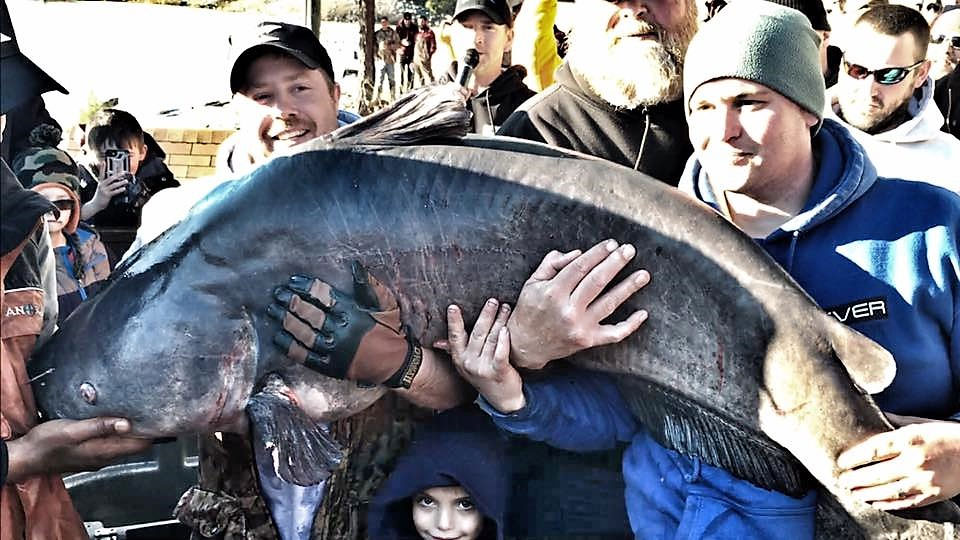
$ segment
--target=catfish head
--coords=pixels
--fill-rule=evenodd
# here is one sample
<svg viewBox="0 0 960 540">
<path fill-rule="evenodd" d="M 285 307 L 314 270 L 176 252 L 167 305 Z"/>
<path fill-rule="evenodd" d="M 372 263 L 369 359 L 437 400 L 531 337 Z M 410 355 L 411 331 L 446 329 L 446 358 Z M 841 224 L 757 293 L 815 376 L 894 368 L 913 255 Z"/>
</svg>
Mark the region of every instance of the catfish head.
<svg viewBox="0 0 960 540">
<path fill-rule="evenodd" d="M 28 367 L 38 408 L 45 418 L 83 419 L 100 416 L 128 417 L 135 435 L 150 437 L 172 436 L 190 432 L 207 432 L 225 428 L 243 419 L 243 409 L 255 383 L 259 348 L 254 317 L 241 307 L 229 309 L 221 299 L 142 274 L 113 280 L 97 295 L 80 306 L 49 341 L 35 353 Z"/>
</svg>

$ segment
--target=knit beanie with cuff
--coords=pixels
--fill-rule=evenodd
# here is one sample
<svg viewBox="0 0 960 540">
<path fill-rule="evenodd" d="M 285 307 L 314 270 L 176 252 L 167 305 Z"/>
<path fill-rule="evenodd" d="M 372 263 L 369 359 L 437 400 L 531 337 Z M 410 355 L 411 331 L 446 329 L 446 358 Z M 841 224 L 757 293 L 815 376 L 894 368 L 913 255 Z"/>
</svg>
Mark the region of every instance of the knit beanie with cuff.
<svg viewBox="0 0 960 540">
<path fill-rule="evenodd" d="M 702 25 L 690 44 L 685 59 L 683 76 L 685 109 L 689 117 L 691 97 L 698 87 L 709 81 L 726 78 L 736 78 L 759 83 L 786 97 L 819 119 L 813 133 L 820 129 L 825 103 L 825 86 L 819 59 L 819 38 L 806 17 L 800 11 L 763 0 L 739 0 L 727 6 L 708 22 Z"/>
</svg>

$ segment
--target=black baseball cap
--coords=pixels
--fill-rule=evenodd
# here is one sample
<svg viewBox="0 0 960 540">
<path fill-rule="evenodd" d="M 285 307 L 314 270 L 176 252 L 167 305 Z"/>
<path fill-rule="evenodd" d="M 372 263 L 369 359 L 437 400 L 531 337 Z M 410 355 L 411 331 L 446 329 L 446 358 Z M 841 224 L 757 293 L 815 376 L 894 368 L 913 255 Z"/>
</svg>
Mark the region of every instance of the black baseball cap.
<svg viewBox="0 0 960 540">
<path fill-rule="evenodd" d="M 0 0 L 0 114 L 4 114 L 35 97 L 39 96 L 46 92 L 56 90 L 66 94 L 67 90 L 46 73 L 20 51 L 18 46 L 7 6 L 5 0 Z"/>
<path fill-rule="evenodd" d="M 511 26 L 511 28 L 513 23 L 512 10 L 507 0 L 458 0 L 454 13 L 454 19 L 459 21 L 462 15 L 470 11 L 479 11 L 487 15 L 495 24 Z"/>
<path fill-rule="evenodd" d="M 276 22 L 261 22 L 251 34 L 242 36 L 231 36 L 230 41 L 234 49 L 234 60 L 230 76 L 231 92 L 236 93 L 244 84 L 250 64 L 266 50 L 278 50 L 295 58 L 310 69 L 319 69 L 325 72 L 333 84 L 335 80 L 332 62 L 329 55 L 315 34 L 309 29 L 298 25 Z"/>
</svg>

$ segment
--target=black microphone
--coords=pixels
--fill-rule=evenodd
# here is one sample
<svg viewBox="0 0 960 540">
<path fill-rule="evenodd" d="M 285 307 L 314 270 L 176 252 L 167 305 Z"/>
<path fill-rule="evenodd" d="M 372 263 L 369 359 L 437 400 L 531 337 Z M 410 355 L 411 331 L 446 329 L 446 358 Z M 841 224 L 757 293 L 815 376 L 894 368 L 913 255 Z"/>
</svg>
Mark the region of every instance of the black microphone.
<svg viewBox="0 0 960 540">
<path fill-rule="evenodd" d="M 476 49 L 470 48 L 466 53 L 461 63 L 457 76 L 457 82 L 459 86 L 466 88 L 468 85 L 474 69 L 475 69 L 479 62 L 479 54 Z"/>
</svg>

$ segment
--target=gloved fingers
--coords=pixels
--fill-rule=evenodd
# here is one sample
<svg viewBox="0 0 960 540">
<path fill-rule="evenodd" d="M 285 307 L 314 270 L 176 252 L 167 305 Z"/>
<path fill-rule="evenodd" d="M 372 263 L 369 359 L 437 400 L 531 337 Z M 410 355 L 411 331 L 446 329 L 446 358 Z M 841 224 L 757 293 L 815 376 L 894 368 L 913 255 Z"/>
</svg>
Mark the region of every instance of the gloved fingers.
<svg viewBox="0 0 960 540">
<path fill-rule="evenodd" d="M 302 299 L 298 296 L 294 296 L 287 305 L 287 310 L 291 313 L 295 314 L 298 318 L 307 323 L 315 329 L 319 330 L 323 329 L 328 316 L 323 310 L 310 302 Z"/>
<path fill-rule="evenodd" d="M 332 308 L 335 304 L 334 294 L 335 289 L 325 282 L 319 279 L 300 275 L 295 275 L 290 277 L 288 286 L 290 290 L 297 293 L 322 308 Z M 285 296 L 286 302 L 276 294 L 283 288 L 278 288 L 275 292 L 275 298 L 285 304 L 290 300 L 291 296 Z"/>
<path fill-rule="evenodd" d="M 273 341 L 277 345 L 284 351 L 285 355 L 297 362 L 305 365 L 322 373 L 328 374 L 323 368 L 329 365 L 329 357 L 324 355 L 320 355 L 308 350 L 305 346 L 294 338 L 289 332 L 281 331 L 274 335 Z"/>
<path fill-rule="evenodd" d="M 282 331 L 275 334 L 273 339 L 274 343 L 284 351 L 285 355 L 299 363 L 305 363 L 308 352 L 306 348 L 293 337 L 289 332 Z"/>
<path fill-rule="evenodd" d="M 288 333 L 299 342 L 305 344 L 321 344 L 320 352 L 326 353 L 329 349 L 332 337 L 329 333 L 323 329 L 323 320 L 324 314 L 321 310 L 314 308 L 321 318 L 316 326 L 302 320 L 293 313 L 284 309 L 278 304 L 272 304 L 268 309 L 268 314 L 273 317 L 281 321 L 283 330 Z"/>
</svg>

